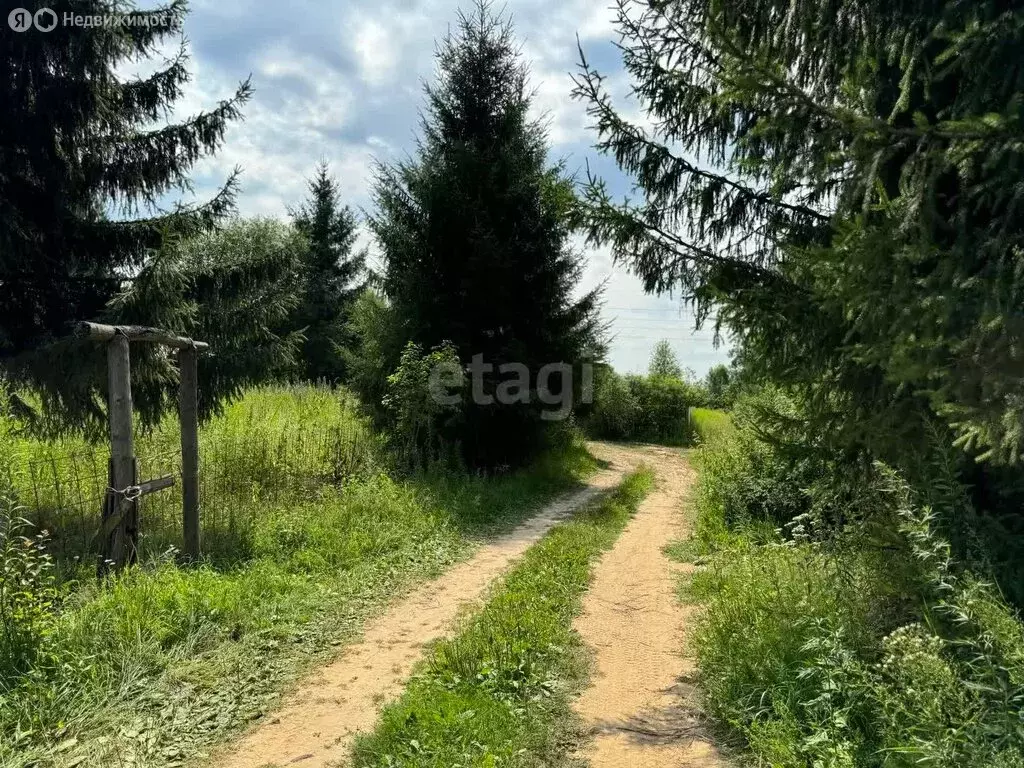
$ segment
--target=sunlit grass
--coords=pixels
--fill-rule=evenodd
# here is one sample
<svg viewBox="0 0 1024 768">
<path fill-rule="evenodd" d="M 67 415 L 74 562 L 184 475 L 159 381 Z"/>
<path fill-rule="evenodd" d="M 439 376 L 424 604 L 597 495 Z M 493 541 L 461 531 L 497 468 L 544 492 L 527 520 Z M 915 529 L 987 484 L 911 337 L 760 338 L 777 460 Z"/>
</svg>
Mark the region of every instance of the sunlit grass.
<svg viewBox="0 0 1024 768">
<path fill-rule="evenodd" d="M 205 440 L 223 450 L 207 449 L 208 460 L 244 477 L 233 499 L 234 536 L 221 542 L 226 552 L 195 567 L 181 567 L 172 555 L 149 554 L 139 566 L 101 585 L 83 568 L 81 582 L 64 581 L 58 608 L 43 631 L 38 665 L 26 675 L 0 671 L 0 765 L 6 767 L 93 765 L 169 766 L 191 758 L 208 745 L 273 707 L 278 692 L 305 669 L 357 634 L 363 621 L 409 587 L 469 555 L 480 538 L 513 527 L 558 492 L 575 486 L 598 466 L 579 441 L 566 441 L 521 472 L 488 478 L 442 469 L 410 477 L 389 474 L 371 453 L 356 475 L 334 476 L 321 454 L 300 455 L 289 448 L 298 435 L 321 424 L 354 422 L 353 430 L 363 428 L 351 406 L 324 389 L 259 389 L 206 428 Z M 247 438 L 284 447 L 254 456 L 243 448 Z M 140 449 L 176 438 L 161 432 L 140 438 Z M 58 448 L 23 441 L 21 446 L 38 452 Z"/>
</svg>

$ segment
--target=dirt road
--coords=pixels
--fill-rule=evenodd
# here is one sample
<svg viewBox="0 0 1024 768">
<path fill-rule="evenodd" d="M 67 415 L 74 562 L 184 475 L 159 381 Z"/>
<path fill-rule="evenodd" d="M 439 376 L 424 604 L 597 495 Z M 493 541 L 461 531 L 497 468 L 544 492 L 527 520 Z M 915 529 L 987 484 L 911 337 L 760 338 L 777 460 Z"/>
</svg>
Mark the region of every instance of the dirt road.
<svg viewBox="0 0 1024 768">
<path fill-rule="evenodd" d="M 715 768 L 726 765 L 709 741 L 703 739 L 691 707 L 693 663 L 683 655 L 691 610 L 678 604 L 676 596 L 677 573 L 686 567 L 671 562 L 663 553 L 664 546 L 687 535 L 688 517 L 683 511 L 695 474 L 681 453 L 664 447 L 641 448 L 643 461 L 654 468 L 657 478 L 656 489 L 646 498 L 615 546 L 597 565 L 594 580 L 583 604 L 584 609 L 574 626 L 595 653 L 596 668 L 592 684 L 579 698 L 576 708 L 586 723 L 593 740 L 580 752 L 593 768 Z"/>
<path fill-rule="evenodd" d="M 223 749 L 210 763 L 218 768 L 260 768 L 296 765 L 302 768 L 322 768 L 330 764 L 344 764 L 354 735 L 373 729 L 381 704 L 396 698 L 423 652 L 424 646 L 444 635 L 462 610 L 480 600 L 493 580 L 558 522 L 602 491 L 615 486 L 628 471 L 636 467 L 644 457 L 636 450 L 598 444 L 593 447 L 593 453 L 610 464 L 585 487 L 556 501 L 511 534 L 482 547 L 475 556 L 413 592 L 368 625 L 362 640 L 346 648 L 336 660 L 301 684 L 281 710 L 264 718 L 254 730 Z"/>
</svg>

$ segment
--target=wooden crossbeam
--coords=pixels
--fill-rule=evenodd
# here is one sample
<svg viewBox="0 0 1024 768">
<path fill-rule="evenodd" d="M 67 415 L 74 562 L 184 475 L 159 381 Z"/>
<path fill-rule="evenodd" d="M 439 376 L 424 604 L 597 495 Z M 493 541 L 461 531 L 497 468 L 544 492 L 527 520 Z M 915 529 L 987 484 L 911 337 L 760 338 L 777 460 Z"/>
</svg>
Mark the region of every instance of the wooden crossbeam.
<svg viewBox="0 0 1024 768">
<path fill-rule="evenodd" d="M 151 480 L 138 483 L 139 495 L 141 496 L 171 487 L 175 484 L 175 477 L 168 475 Z"/>
<path fill-rule="evenodd" d="M 199 559 L 200 552 L 198 413 L 198 355 L 210 347 L 207 343 L 175 335 L 165 330 L 137 325 L 107 325 L 85 321 L 74 324 L 75 337 L 106 343 L 108 358 L 108 407 L 111 439 L 110 488 L 103 505 L 101 527 L 99 533 L 102 555 L 98 569 L 101 576 L 107 572 L 109 564 L 118 569 L 135 561 L 138 541 L 138 503 L 141 496 L 174 485 L 174 479 L 168 476 L 137 484 L 137 464 L 134 456 L 130 364 L 130 341 L 156 343 L 177 349 L 180 374 L 179 410 L 182 457 L 182 494 L 184 553 L 192 560 Z"/>
<path fill-rule="evenodd" d="M 85 338 L 97 341 L 111 341 L 117 336 L 122 335 L 130 341 L 149 342 L 162 344 L 178 349 L 195 349 L 202 352 L 210 347 L 207 343 L 177 336 L 160 329 L 142 326 L 128 325 L 113 326 L 89 322 L 79 322 L 75 328 L 75 335 L 81 338 Z"/>
</svg>

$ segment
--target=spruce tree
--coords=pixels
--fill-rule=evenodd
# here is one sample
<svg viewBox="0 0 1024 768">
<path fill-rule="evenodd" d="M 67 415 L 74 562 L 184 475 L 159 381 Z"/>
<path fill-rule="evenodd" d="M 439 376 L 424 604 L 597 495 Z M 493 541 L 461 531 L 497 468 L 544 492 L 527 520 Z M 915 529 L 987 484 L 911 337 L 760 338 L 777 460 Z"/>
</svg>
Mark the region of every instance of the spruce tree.
<svg viewBox="0 0 1024 768">
<path fill-rule="evenodd" d="M 543 125 L 531 118 L 526 65 L 521 61 L 510 21 L 492 12 L 489 4 L 479 3 L 471 15 L 460 14 L 456 29 L 439 46 L 437 82 L 429 86 L 417 158 L 379 169 L 375 197 L 377 211 L 370 222 L 386 257 L 382 283 L 406 339 L 429 351 L 450 340 L 464 365 L 477 356 L 495 369 L 484 376 L 483 398 L 492 397 L 502 380 L 500 365 L 517 361 L 529 369 L 533 388 L 519 405 L 468 405 L 457 438 L 472 463 L 517 463 L 534 452 L 544 431 L 535 384 L 541 367 L 549 363 L 578 364 L 598 351 L 597 290 L 573 298 L 582 272 L 582 257 L 569 246 L 577 202 L 570 182 L 559 167 L 547 163 L 547 137 Z"/>
<path fill-rule="evenodd" d="M 717 303 L 721 321 L 737 334 L 746 374 L 782 384 L 799 393 L 808 413 L 806 441 L 907 465 L 930 435 L 943 434 L 974 458 L 1017 463 L 1024 453 L 1024 269 L 1024 218 L 1020 217 L 1024 88 L 1019 61 L 1024 34 L 1024 10 L 1004 3 L 946 1 L 934 3 L 848 0 L 835 4 L 773 0 L 639 2 L 619 0 L 624 65 L 655 130 L 644 130 L 617 111 L 599 73 L 583 57 L 575 94 L 586 102 L 598 134 L 598 147 L 636 179 L 642 195 L 621 203 L 598 178 L 588 184 L 586 218 L 592 240 L 610 244 L 618 260 L 632 266 L 650 291 L 680 290 L 697 303 L 701 318 Z"/>
<path fill-rule="evenodd" d="M 308 240 L 306 263 L 306 286 L 302 304 L 296 316 L 298 326 L 304 328 L 305 340 L 302 348 L 300 368 L 307 379 L 338 382 L 344 374 L 344 350 L 352 345 L 345 326 L 353 302 L 365 286 L 360 280 L 365 269 L 365 253 L 353 254 L 357 223 L 355 215 L 350 208 L 341 204 L 337 181 L 330 176 L 327 162 L 322 162 L 308 183 L 309 197 L 292 215 L 295 226 Z"/>
<path fill-rule="evenodd" d="M 183 0 L 140 12 L 122 2 L 99 0 L 56 0 L 46 3 L 62 21 L 49 33 L 33 29 L 18 33 L 5 28 L 0 38 L 0 219 L 0 370 L 10 382 L 35 386 L 72 424 L 98 414 L 103 398 L 102 350 L 63 342 L 70 321 L 103 319 L 117 321 L 117 297 L 157 261 L 161 248 L 209 229 L 232 209 L 237 186 L 235 174 L 205 203 L 168 205 L 168 198 L 190 188 L 188 171 L 198 159 L 218 149 L 228 123 L 239 118 L 241 107 L 251 95 L 248 81 L 211 110 L 193 115 L 179 123 L 163 124 L 167 112 L 181 96 L 190 77 L 184 45 L 169 62 L 149 76 L 124 79 L 116 73 L 123 65 L 151 57 L 159 45 L 180 35 L 187 7 Z M 65 25 L 62 20 L 67 15 L 119 18 L 118 24 L 85 26 Z M 188 302 L 183 294 L 153 294 L 154 302 Z M 139 365 L 159 358 L 140 351 Z M 17 3 L 33 13 L 42 3 Z M 154 304 L 152 314 L 169 309 Z M 15 3 L 4 6 L 4 19 Z"/>
</svg>

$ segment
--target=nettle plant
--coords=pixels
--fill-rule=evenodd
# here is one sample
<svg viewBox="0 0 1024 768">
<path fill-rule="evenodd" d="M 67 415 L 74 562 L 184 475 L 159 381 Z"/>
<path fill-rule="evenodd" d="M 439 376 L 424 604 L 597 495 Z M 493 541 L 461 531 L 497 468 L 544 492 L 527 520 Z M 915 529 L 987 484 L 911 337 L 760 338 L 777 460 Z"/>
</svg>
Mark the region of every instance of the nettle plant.
<svg viewBox="0 0 1024 768">
<path fill-rule="evenodd" d="M 43 531 L 33 534 L 31 523 L 17 516 L 18 509 L 13 503 L 0 500 L 0 687 L 6 688 L 9 682 L 35 666 L 53 625 L 55 603 L 57 599 L 56 578 L 52 558 L 46 551 L 47 533 Z"/>
</svg>

